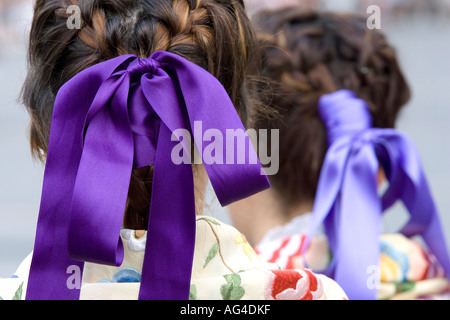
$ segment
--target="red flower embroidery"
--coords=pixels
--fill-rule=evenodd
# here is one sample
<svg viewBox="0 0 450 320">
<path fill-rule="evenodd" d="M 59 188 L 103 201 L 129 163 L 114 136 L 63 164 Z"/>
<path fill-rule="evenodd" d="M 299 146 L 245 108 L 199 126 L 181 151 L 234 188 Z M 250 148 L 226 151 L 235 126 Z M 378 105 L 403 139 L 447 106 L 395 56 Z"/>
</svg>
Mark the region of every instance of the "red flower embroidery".
<svg viewBox="0 0 450 320">
<path fill-rule="evenodd" d="M 285 270 L 271 271 L 266 289 L 266 298 L 276 300 L 314 300 L 319 298 L 322 296 L 323 292 L 322 284 L 311 271 L 304 269 L 306 270 Z"/>
</svg>

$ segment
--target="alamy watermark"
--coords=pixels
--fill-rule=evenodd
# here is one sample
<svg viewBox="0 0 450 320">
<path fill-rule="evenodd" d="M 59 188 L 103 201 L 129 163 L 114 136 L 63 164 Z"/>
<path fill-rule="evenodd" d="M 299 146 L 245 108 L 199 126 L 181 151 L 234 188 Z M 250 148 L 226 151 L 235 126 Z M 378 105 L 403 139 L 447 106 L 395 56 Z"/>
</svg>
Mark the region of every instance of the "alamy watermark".
<svg viewBox="0 0 450 320">
<path fill-rule="evenodd" d="M 81 29 L 82 25 L 81 12 L 80 7 L 76 5 L 72 5 L 67 7 L 66 12 L 68 16 L 67 23 L 67 28 L 72 30 L 73 29 Z M 381 8 L 377 5 L 371 5 L 367 7 L 366 13 L 370 15 L 367 20 L 367 28 L 371 30 L 376 29 L 381 29 Z"/>
<path fill-rule="evenodd" d="M 367 28 L 371 30 L 376 29 L 381 29 L 381 10 L 379 6 L 377 5 L 372 5 L 368 7 L 366 12 L 367 14 L 371 14 L 367 20 Z"/>
<path fill-rule="evenodd" d="M 213 165 L 234 164 L 238 165 L 243 164 L 258 164 L 258 159 L 264 167 L 261 171 L 261 175 L 275 175 L 279 169 L 279 130 L 275 129 L 270 130 L 264 129 L 257 130 L 249 128 L 246 132 L 242 129 L 226 129 L 224 135 L 223 131 L 216 129 L 209 129 L 203 132 L 203 125 L 202 121 L 195 121 L 192 132 L 194 137 L 192 138 L 191 133 L 185 129 L 178 129 L 173 131 L 172 140 L 180 142 L 172 149 L 171 156 L 172 162 L 177 165 L 184 164 L 202 164 Z M 191 143 L 194 139 L 196 147 Z M 270 132 L 270 144 L 269 141 L 269 130 Z"/>
<path fill-rule="evenodd" d="M 366 272 L 368 275 L 366 283 L 368 289 L 371 290 L 379 290 L 380 288 L 381 270 L 380 266 L 376 265 L 372 265 L 367 268 Z"/>
<path fill-rule="evenodd" d="M 249 160 L 249 164 L 257 164 L 257 158 L 250 148 L 254 147 L 258 152 L 259 160 L 264 167 L 262 174 L 273 175 L 277 173 L 279 169 L 279 134 L 278 130 L 270 130 L 271 137 L 270 150 L 269 155 L 268 130 L 260 130 L 258 131 L 251 129 L 246 132 L 242 130 L 226 130 L 225 138 L 219 129 L 211 129 L 201 132 L 201 122 L 196 121 L 197 128 L 194 128 L 194 139 L 197 145 L 200 143 L 200 150 L 204 153 L 200 155 L 198 149 L 194 147 L 194 164 L 201 164 L 203 160 L 207 164 L 245 164 L 245 158 Z M 190 153 L 185 150 L 192 150 L 192 138 L 188 130 L 180 129 L 173 132 L 172 141 L 180 141 L 179 145 L 173 149 L 171 156 L 172 160 L 175 164 L 188 163 L 192 163 Z M 66 12 L 68 16 L 67 21 L 67 29 L 82 29 L 81 8 L 75 4 L 67 7 Z M 366 13 L 370 15 L 367 20 L 367 29 L 381 29 L 381 8 L 377 5 L 370 5 L 367 9 Z M 245 133 L 249 136 L 252 143 L 246 144 Z M 203 150 L 202 143 L 209 143 Z"/>
<path fill-rule="evenodd" d="M 66 273 L 70 276 L 67 277 L 66 285 L 68 289 L 73 290 L 77 289 L 81 289 L 82 277 L 81 270 L 79 266 L 75 265 L 71 265 L 66 269 Z"/>
<path fill-rule="evenodd" d="M 82 23 L 81 16 L 81 11 L 79 6 L 75 5 L 70 5 L 72 6 L 67 7 L 66 12 L 68 16 L 68 18 L 66 24 L 68 29 L 73 30 L 71 29 L 76 29 L 80 30 L 81 28 L 81 21 Z"/>
</svg>

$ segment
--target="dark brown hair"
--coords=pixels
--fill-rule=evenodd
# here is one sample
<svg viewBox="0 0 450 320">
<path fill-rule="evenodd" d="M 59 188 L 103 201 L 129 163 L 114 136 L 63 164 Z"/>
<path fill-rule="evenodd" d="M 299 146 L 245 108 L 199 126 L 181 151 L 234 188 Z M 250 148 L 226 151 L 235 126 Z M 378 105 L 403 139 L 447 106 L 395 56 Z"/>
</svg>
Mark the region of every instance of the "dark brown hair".
<svg viewBox="0 0 450 320">
<path fill-rule="evenodd" d="M 255 19 L 262 52 L 262 59 L 261 75 L 266 78 L 266 85 L 260 89 L 265 98 L 265 103 L 277 112 L 277 116 L 268 120 L 261 116 L 256 124 L 256 128 L 280 129 L 280 171 L 274 176 L 270 177 L 272 186 L 279 194 L 285 207 L 293 207 L 305 201 L 310 202 L 314 199 L 320 173 L 327 149 L 326 130 L 319 116 L 317 107 L 319 98 L 323 95 L 341 89 L 353 90 L 358 96 L 367 102 L 373 117 L 375 127 L 394 127 L 400 110 L 410 99 L 410 91 L 398 63 L 394 49 L 379 30 L 369 30 L 366 25 L 366 17 L 353 14 L 345 14 L 326 12 L 319 12 L 293 7 L 271 12 L 266 11 L 259 14 Z"/>
<path fill-rule="evenodd" d="M 147 57 L 156 51 L 162 50 L 177 54 L 204 68 L 215 76 L 225 87 L 244 123 L 248 123 L 252 98 L 249 91 L 251 65 L 249 61 L 256 44 L 256 38 L 246 15 L 243 0 L 50 0 L 36 0 L 30 36 L 28 58 L 29 68 L 23 91 L 23 101 L 31 117 L 30 132 L 30 142 L 33 154 L 44 162 L 47 153 L 52 111 L 56 94 L 62 85 L 79 72 L 93 65 L 120 55 L 131 53 L 141 57 Z M 127 208 L 124 224 L 130 228 L 146 228 L 150 199 L 152 167 L 134 170 L 131 181 Z M 82 29 L 68 29 L 67 24 L 68 17 L 67 8 L 71 5 L 77 5 L 81 10 Z"/>
</svg>

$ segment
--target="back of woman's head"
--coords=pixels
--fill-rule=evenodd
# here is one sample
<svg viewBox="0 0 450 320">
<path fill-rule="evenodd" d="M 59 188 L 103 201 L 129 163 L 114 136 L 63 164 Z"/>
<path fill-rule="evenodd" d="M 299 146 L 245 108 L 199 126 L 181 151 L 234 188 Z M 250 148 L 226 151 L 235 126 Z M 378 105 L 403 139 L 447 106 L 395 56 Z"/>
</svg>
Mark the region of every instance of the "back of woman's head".
<svg viewBox="0 0 450 320">
<path fill-rule="evenodd" d="M 311 202 L 314 198 L 322 165 L 327 149 L 327 140 L 326 131 L 318 112 L 318 100 L 323 95 L 341 89 L 348 89 L 354 91 L 358 97 L 366 101 L 373 117 L 374 126 L 382 128 L 394 127 L 400 110 L 410 99 L 410 91 L 398 63 L 395 51 L 388 43 L 384 35 L 379 30 L 368 30 L 365 18 L 357 15 L 306 11 L 300 8 L 288 8 L 273 12 L 266 11 L 259 14 L 255 20 L 262 48 L 262 62 L 261 75 L 267 78 L 267 86 L 261 89 L 266 93 L 265 102 L 277 111 L 278 115 L 268 120 L 261 116 L 255 127 L 261 128 L 280 129 L 280 169 L 277 175 L 271 177 L 272 186 L 280 194 L 286 206 L 295 206 L 304 201 Z"/>
<path fill-rule="evenodd" d="M 61 86 L 79 72 L 93 65 L 118 56 L 131 53 L 145 58 L 157 51 L 166 51 L 177 54 L 202 67 L 214 75 L 224 86 L 244 120 L 247 112 L 247 97 L 244 89 L 247 66 L 254 44 L 254 35 L 247 18 L 242 0 L 41 0 L 37 0 L 31 30 L 29 48 L 29 69 L 23 92 L 23 100 L 31 116 L 31 140 L 32 150 L 38 155 L 46 155 L 53 104 L 56 94 Z M 80 10 L 82 23 L 80 29 L 69 29 L 67 22 L 73 12 L 66 9 L 75 4 Z"/>
<path fill-rule="evenodd" d="M 31 29 L 28 58 L 29 62 L 28 74 L 23 89 L 23 100 L 31 117 L 30 132 L 30 142 L 33 153 L 43 161 L 46 157 L 48 146 L 53 106 L 57 92 L 67 81 L 86 68 L 124 54 L 134 54 L 142 58 L 146 58 L 156 51 L 165 51 L 176 54 L 198 65 L 213 74 L 224 86 L 242 119 L 245 125 L 248 119 L 250 99 L 247 88 L 247 75 L 250 67 L 249 60 L 255 47 L 256 38 L 246 15 L 243 0 L 44 0 L 37 0 Z M 151 168 L 142 168 L 134 171 L 131 180 L 128 210 L 134 215 L 142 216 L 148 213 L 152 174 Z M 67 8 L 75 4 L 79 9 L 82 23 L 80 29 L 68 28 L 68 19 L 72 18 L 73 11 Z M 74 91 L 74 95 L 83 94 Z M 147 227 L 144 222 L 140 227 Z M 131 222 L 130 228 L 136 223 Z"/>
</svg>

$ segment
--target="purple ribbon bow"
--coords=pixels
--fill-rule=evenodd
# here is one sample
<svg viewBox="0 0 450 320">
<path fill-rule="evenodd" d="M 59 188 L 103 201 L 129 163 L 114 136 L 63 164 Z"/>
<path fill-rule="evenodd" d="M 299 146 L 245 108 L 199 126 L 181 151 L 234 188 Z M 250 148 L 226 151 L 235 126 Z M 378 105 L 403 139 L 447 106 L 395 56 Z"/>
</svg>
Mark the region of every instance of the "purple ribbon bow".
<svg viewBox="0 0 450 320">
<path fill-rule="evenodd" d="M 200 67 L 177 55 L 166 52 L 157 52 L 147 59 L 140 59 L 133 55 L 121 56 L 86 69 L 65 84 L 59 91 L 55 101 L 35 245 L 26 299 L 79 299 L 80 289 L 68 285 L 69 271 L 83 268 L 84 262 L 90 262 L 118 266 L 122 263 L 124 252 L 120 234 L 132 169 L 154 164 L 150 213 L 139 299 L 188 299 L 195 242 L 195 209 L 192 164 L 174 164 L 170 154 L 179 141 L 172 141 L 172 133 L 180 128 L 191 132 L 195 121 L 202 121 L 202 128 L 219 130 L 225 136 L 226 129 L 245 129 L 226 91 L 215 77 Z M 261 165 L 258 160 L 254 165 L 246 161 L 244 165 L 204 163 L 207 172 L 218 199 L 223 206 L 269 188 L 267 176 L 261 174 Z M 195 143 L 203 155 L 205 146 L 194 136 Z M 246 156 L 246 160 L 257 158 L 251 149 Z"/>
<path fill-rule="evenodd" d="M 332 255 L 332 261 L 326 270 L 320 271 L 336 280 L 344 290 L 350 299 L 376 299 L 379 280 L 379 272 L 376 281 L 372 279 L 380 260 L 380 241 L 382 212 L 390 207 L 398 200 L 402 200 L 411 215 L 410 220 L 401 231 L 406 237 L 420 235 L 443 267 L 448 278 L 450 274 L 450 260 L 441 223 L 424 174 L 418 153 L 412 141 L 395 129 L 386 129 L 372 128 L 372 117 L 365 102 L 357 98 L 353 92 L 346 90 L 340 91 L 321 97 L 319 104 L 319 112 L 327 130 L 329 148 L 321 172 L 313 212 L 313 221 L 307 244 L 323 223 L 328 238 Z M 389 188 L 381 198 L 378 193 L 377 178 L 381 163 L 389 182 Z"/>
</svg>

